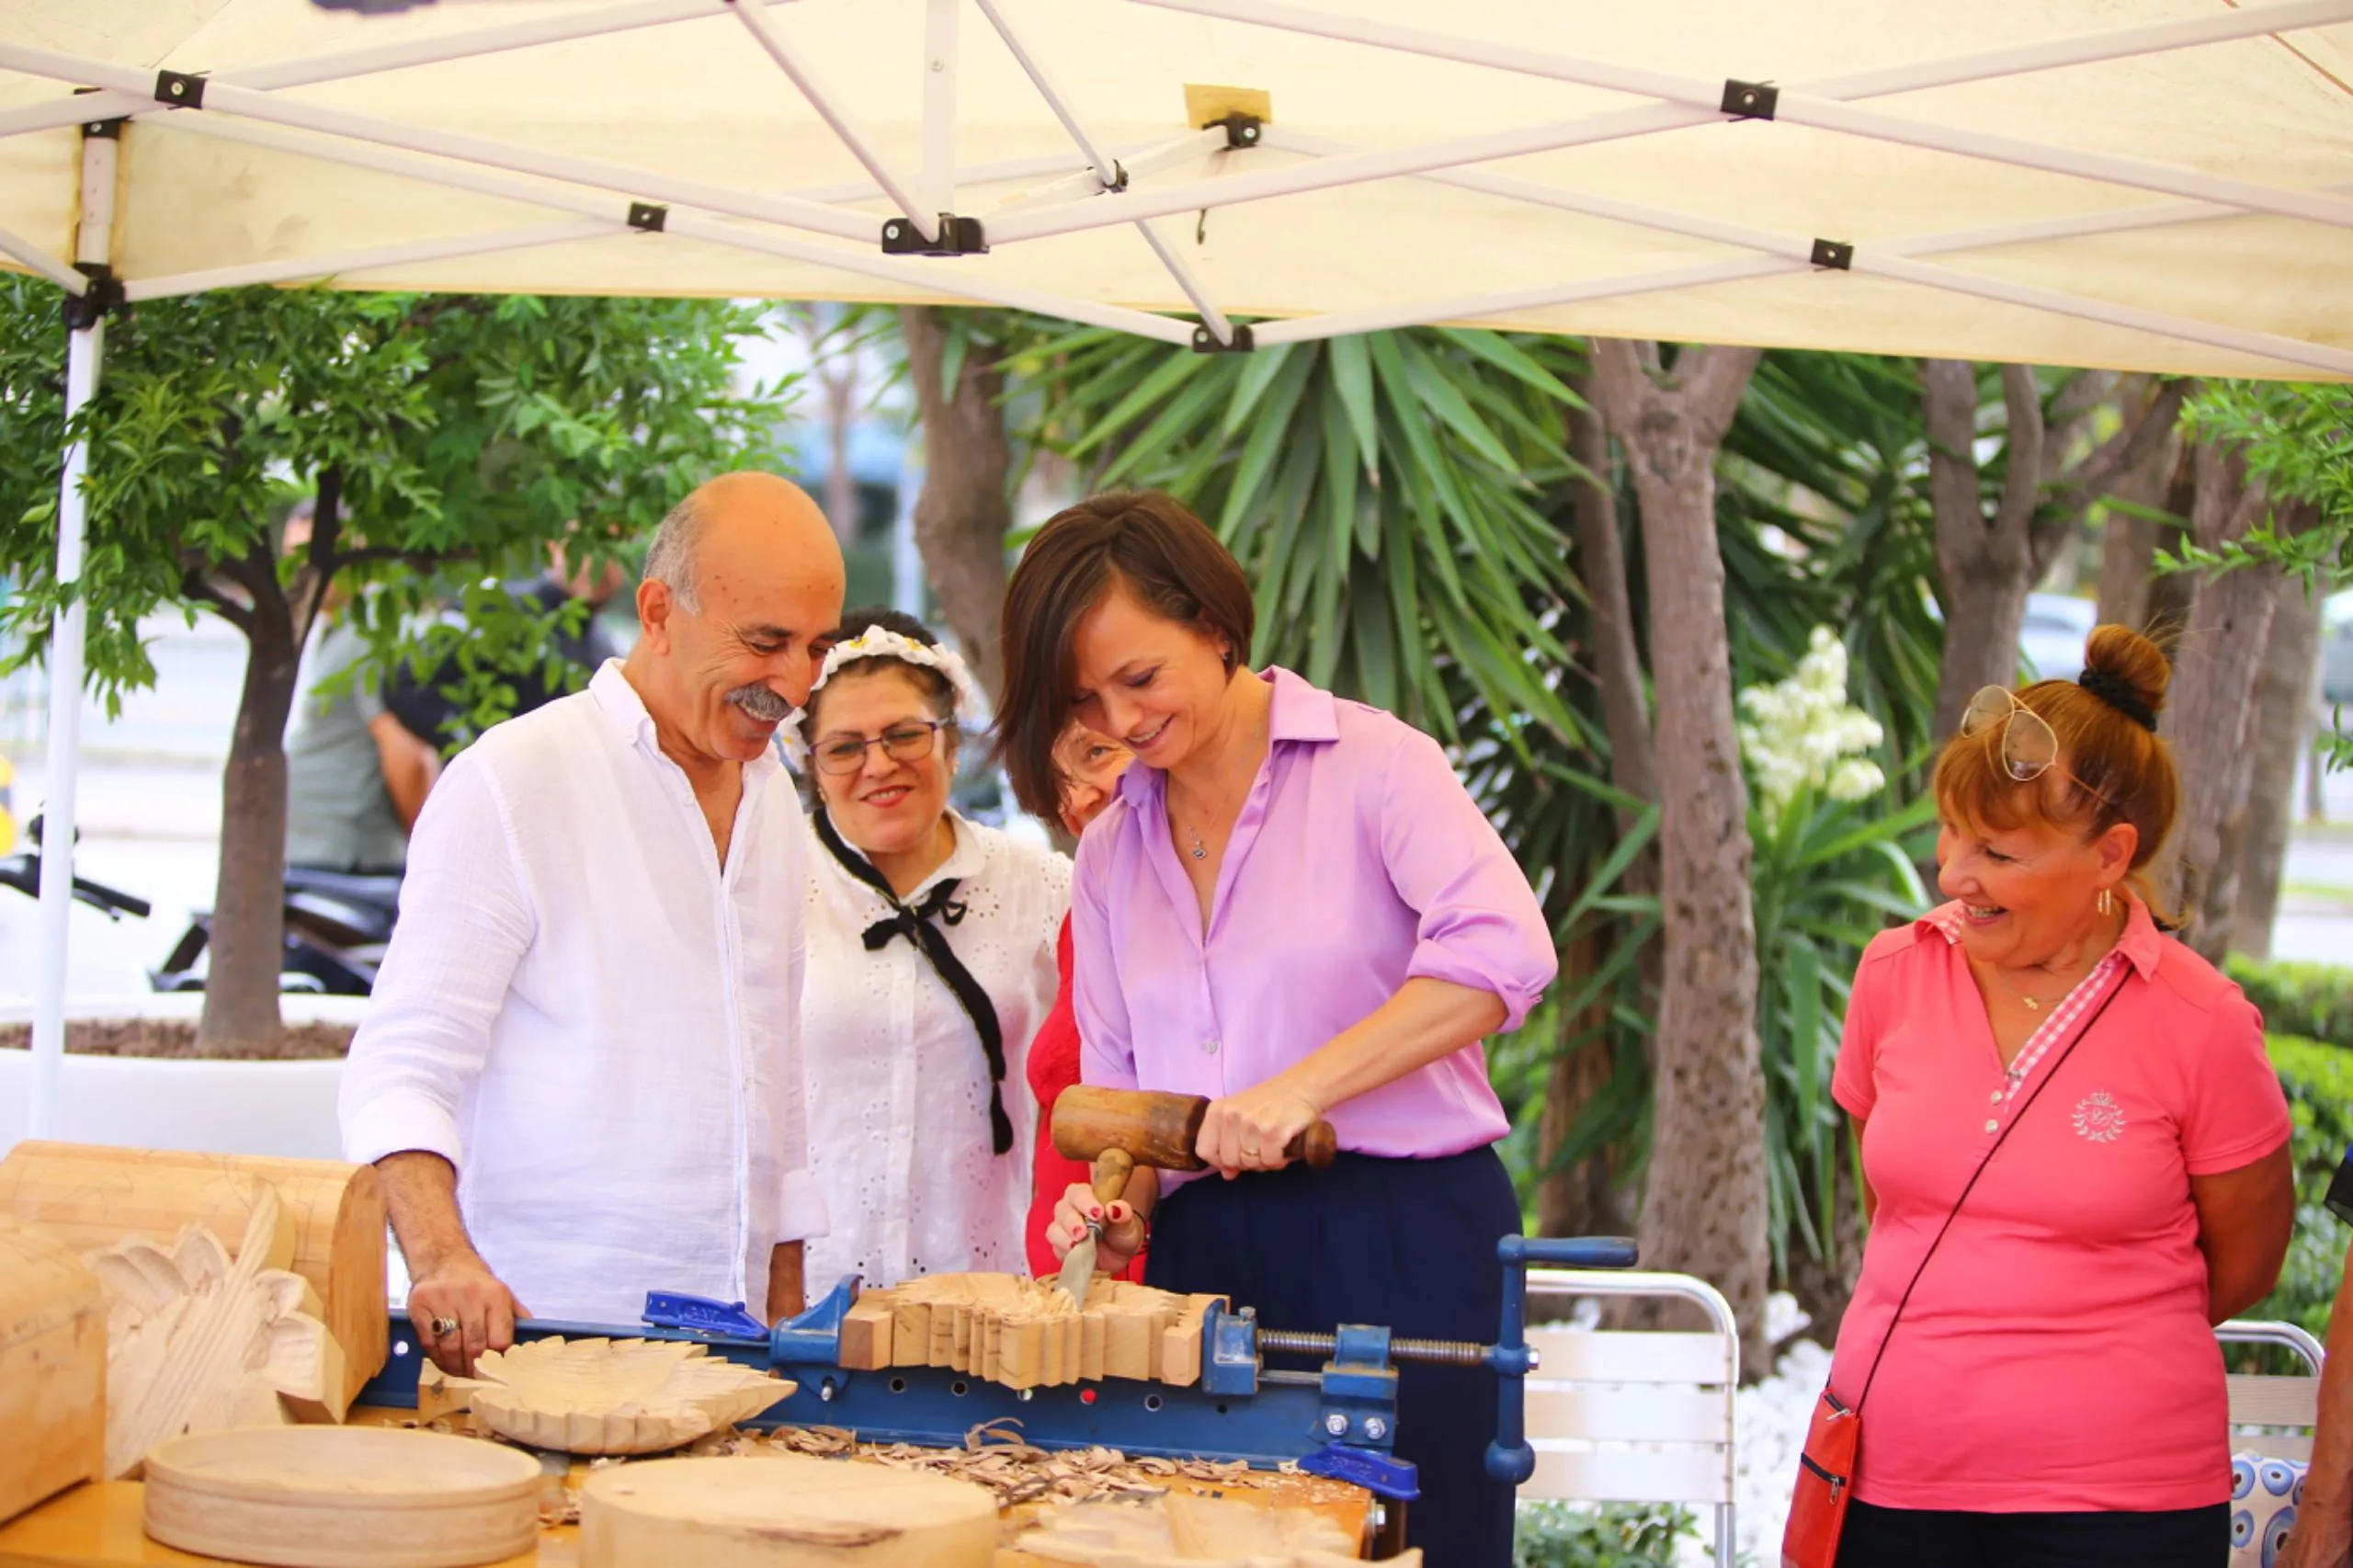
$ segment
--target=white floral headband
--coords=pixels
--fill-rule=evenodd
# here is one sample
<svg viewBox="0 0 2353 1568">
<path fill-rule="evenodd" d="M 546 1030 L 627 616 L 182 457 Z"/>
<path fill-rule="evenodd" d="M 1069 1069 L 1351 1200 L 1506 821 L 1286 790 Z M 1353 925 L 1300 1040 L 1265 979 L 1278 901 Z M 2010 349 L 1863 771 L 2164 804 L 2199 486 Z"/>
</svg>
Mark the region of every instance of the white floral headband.
<svg viewBox="0 0 2353 1568">
<path fill-rule="evenodd" d="M 952 716 L 960 725 L 977 717 L 983 710 L 983 699 L 963 659 L 950 648 L 929 646 L 881 625 L 870 625 L 860 634 L 836 642 L 827 653 L 812 688 L 812 699 L 840 668 L 863 660 L 883 658 L 937 670 L 949 681 L 953 696 Z M 779 730 L 779 742 L 796 770 L 805 770 L 808 748 L 796 725 Z"/>
</svg>

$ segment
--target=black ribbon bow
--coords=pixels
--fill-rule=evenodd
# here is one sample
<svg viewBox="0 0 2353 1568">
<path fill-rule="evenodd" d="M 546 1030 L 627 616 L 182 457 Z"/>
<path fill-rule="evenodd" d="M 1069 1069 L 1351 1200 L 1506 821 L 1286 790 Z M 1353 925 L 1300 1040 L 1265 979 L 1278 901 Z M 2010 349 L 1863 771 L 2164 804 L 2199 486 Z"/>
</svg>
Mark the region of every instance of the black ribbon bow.
<svg viewBox="0 0 2353 1568">
<path fill-rule="evenodd" d="M 938 925 L 959 926 L 970 906 L 955 897 L 961 881 L 949 878 L 937 884 L 919 905 L 908 905 L 901 900 L 880 871 L 844 841 L 822 807 L 813 821 L 819 840 L 849 876 L 876 892 L 893 911 L 891 915 L 867 927 L 861 938 L 868 951 L 878 951 L 903 936 L 922 953 L 949 989 L 977 1030 L 991 1075 L 990 1111 L 994 1153 L 1005 1154 L 1013 1148 L 1013 1128 L 1001 1098 L 1006 1062 L 1001 1028 L 993 1001 L 954 951 Z"/>
</svg>

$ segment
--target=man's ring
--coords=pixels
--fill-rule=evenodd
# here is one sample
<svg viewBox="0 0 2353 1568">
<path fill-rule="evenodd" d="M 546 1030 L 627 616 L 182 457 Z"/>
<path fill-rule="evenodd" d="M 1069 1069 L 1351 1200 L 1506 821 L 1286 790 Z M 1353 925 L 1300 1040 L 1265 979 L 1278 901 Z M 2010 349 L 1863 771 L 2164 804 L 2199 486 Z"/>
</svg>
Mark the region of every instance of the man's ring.
<svg viewBox="0 0 2353 1568">
<path fill-rule="evenodd" d="M 432 1319 L 429 1325 L 436 1339 L 446 1338 L 460 1332 L 460 1323 L 453 1318 L 446 1316 L 438 1316 Z"/>
</svg>

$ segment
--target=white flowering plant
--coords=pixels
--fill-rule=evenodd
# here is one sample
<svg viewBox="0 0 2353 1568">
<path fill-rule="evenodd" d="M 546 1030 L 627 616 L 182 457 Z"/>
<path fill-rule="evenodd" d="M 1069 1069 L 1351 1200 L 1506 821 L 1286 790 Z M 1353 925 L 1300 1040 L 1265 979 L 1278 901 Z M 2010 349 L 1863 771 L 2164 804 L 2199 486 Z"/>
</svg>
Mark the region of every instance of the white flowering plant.
<svg viewBox="0 0 2353 1568">
<path fill-rule="evenodd" d="M 1859 1234 L 1859 1227 L 1838 1225 L 1839 1165 L 1854 1153 L 1828 1090 L 1854 968 L 1869 940 L 1889 924 L 1924 912 L 1928 898 L 1915 866 L 1929 854 L 1934 802 L 1928 796 L 1889 809 L 1881 723 L 1849 701 L 1847 652 L 1833 629 L 1816 626 L 1791 675 L 1777 683 L 1753 685 L 1739 693 L 1740 743 L 1754 787 L 1750 816 L 1752 905 L 1759 964 L 1757 1025 L 1768 1083 L 1767 1130 L 1768 1191 L 1777 1273 L 1788 1278 L 1787 1238 L 1794 1235 L 1813 1256 L 1836 1263 L 1839 1233 Z"/>
<path fill-rule="evenodd" d="M 1885 787 L 1884 772 L 1868 755 L 1881 745 L 1884 735 L 1880 722 L 1847 700 L 1847 651 L 1830 627 L 1816 626 L 1792 676 L 1781 682 L 1750 687 L 1740 692 L 1738 733 L 1743 756 L 1755 780 L 1758 802 L 1768 823 L 1776 821 L 1802 790 L 1810 790 L 1840 803 L 1866 801 Z"/>
</svg>

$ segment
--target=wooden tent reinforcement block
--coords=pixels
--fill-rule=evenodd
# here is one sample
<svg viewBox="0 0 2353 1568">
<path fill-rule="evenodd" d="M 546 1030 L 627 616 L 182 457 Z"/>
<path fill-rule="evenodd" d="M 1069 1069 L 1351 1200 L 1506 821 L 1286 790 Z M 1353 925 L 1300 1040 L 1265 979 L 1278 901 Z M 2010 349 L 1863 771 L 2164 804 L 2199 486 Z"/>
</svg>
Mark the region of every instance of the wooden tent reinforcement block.
<svg viewBox="0 0 2353 1568">
<path fill-rule="evenodd" d="M 187 1224 L 202 1224 L 231 1247 L 242 1244 L 251 1204 L 237 1177 L 258 1177 L 276 1188 L 282 1219 L 277 1232 L 291 1234 L 290 1269 L 313 1287 L 323 1319 L 342 1354 L 345 1403 L 381 1368 L 390 1353 L 386 1303 L 387 1219 L 380 1180 L 373 1166 L 326 1161 L 137 1149 L 26 1140 L 0 1162 L 0 1212 L 51 1231 L 79 1252 L 96 1252 L 133 1237 L 170 1248 Z"/>
</svg>

